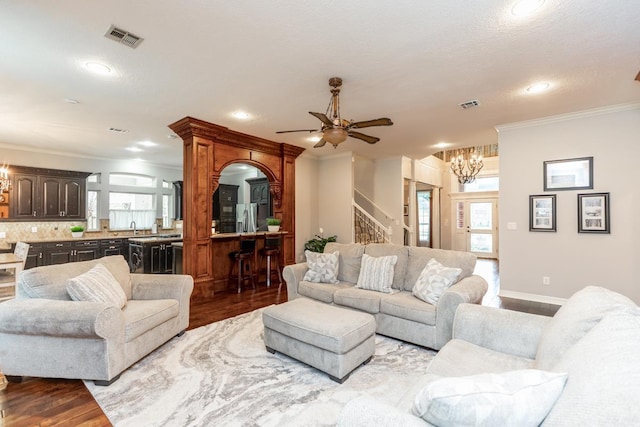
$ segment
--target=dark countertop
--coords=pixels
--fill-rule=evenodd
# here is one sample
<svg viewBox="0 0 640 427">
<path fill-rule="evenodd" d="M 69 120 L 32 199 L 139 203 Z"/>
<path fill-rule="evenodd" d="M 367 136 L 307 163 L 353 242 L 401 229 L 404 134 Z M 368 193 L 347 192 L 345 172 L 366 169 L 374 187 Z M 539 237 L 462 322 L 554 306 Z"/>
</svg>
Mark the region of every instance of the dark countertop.
<svg viewBox="0 0 640 427">
<path fill-rule="evenodd" d="M 165 243 L 182 241 L 183 238 L 181 234 L 177 234 L 155 235 L 146 235 L 142 236 L 130 237 L 128 239 L 131 243 L 146 244 Z"/>
</svg>

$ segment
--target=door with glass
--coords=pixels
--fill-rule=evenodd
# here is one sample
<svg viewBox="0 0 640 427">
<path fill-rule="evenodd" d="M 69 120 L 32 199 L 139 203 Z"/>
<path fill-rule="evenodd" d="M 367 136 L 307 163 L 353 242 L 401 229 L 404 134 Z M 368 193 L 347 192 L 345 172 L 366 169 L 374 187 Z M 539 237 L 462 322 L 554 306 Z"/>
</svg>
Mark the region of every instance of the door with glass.
<svg viewBox="0 0 640 427">
<path fill-rule="evenodd" d="M 456 250 L 462 250 L 470 252 L 481 258 L 498 258 L 498 232 L 497 209 L 497 199 L 491 199 L 472 199 L 458 200 L 454 202 L 455 226 L 453 243 Z"/>
</svg>

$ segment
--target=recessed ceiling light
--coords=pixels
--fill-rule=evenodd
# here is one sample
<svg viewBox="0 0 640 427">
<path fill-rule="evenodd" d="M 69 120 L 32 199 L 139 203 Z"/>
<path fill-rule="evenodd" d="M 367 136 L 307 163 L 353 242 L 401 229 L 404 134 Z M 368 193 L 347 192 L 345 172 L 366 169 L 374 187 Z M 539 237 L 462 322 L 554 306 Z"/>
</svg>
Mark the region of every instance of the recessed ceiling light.
<svg viewBox="0 0 640 427">
<path fill-rule="evenodd" d="M 138 147 L 132 146 L 134 147 L 126 147 L 125 149 L 132 152 L 141 152 L 144 150 Z"/>
<path fill-rule="evenodd" d="M 521 0 L 514 5 L 511 12 L 514 16 L 522 17 L 527 16 L 531 14 L 537 10 L 544 4 L 544 0 Z"/>
<path fill-rule="evenodd" d="M 237 111 L 231 114 L 237 119 L 244 120 L 246 120 L 250 118 L 250 116 L 247 112 L 241 111 Z"/>
<path fill-rule="evenodd" d="M 307 138 L 306 139 L 311 142 L 316 143 L 320 141 L 321 140 L 321 136 L 315 135 L 317 136 L 311 136 Z"/>
<path fill-rule="evenodd" d="M 550 83 L 546 82 L 539 82 L 541 83 L 536 83 L 530 86 L 526 89 L 527 92 L 531 94 L 535 94 L 543 92 L 549 89 L 550 87 Z"/>
<path fill-rule="evenodd" d="M 439 142 L 433 146 L 435 147 L 433 148 L 445 148 L 450 146 L 452 144 L 447 142 L 441 141 L 443 142 Z"/>
<path fill-rule="evenodd" d="M 97 74 L 103 75 L 107 75 L 111 73 L 111 68 L 103 64 L 95 62 L 86 62 L 85 64 L 85 68 L 90 71 Z"/>
<path fill-rule="evenodd" d="M 63 100 L 67 103 L 72 104 L 79 104 L 79 101 L 75 99 L 70 98 L 66 98 Z"/>
<path fill-rule="evenodd" d="M 169 134 L 168 136 L 167 134 L 167 138 L 172 139 L 178 139 L 178 136 L 173 134 Z"/>
<path fill-rule="evenodd" d="M 138 144 L 146 147 L 150 147 L 157 146 L 158 144 L 152 141 L 146 140 L 144 141 L 139 141 Z"/>
</svg>

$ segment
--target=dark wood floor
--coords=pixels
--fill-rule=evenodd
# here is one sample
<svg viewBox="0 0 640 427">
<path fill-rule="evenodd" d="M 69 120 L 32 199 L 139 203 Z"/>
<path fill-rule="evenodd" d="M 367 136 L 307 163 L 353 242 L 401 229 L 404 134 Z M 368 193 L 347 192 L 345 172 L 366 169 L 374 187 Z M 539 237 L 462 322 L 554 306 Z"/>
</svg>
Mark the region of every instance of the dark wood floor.
<svg viewBox="0 0 640 427">
<path fill-rule="evenodd" d="M 65 426 L 110 426 L 110 423 L 82 382 L 77 380 L 38 379 L 33 378 L 18 384 L 9 384 L 5 390 L 0 392 L 0 427 Z M 280 293 L 275 285 L 268 289 L 262 284 L 255 290 L 246 290 L 239 294 L 233 292 L 216 294 L 213 298 L 193 300 L 191 306 L 189 330 L 273 304 L 287 301 L 285 285 Z M 489 283 L 489 291 L 483 304 L 552 316 L 557 307 L 533 302 L 500 298 L 497 294 L 499 287 L 499 274 L 497 261 L 479 260 L 476 272 L 486 278 Z"/>
</svg>

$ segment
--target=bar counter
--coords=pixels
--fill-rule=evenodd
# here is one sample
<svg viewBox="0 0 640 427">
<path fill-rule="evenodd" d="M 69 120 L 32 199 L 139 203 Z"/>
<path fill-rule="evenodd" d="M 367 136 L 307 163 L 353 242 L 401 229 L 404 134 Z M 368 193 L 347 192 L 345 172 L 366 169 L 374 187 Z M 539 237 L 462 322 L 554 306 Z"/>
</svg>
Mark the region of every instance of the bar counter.
<svg viewBox="0 0 640 427">
<path fill-rule="evenodd" d="M 229 274 L 233 262 L 229 254 L 240 249 L 240 238 L 247 238 L 255 237 L 256 241 L 256 247 L 254 256 L 252 260 L 252 269 L 254 274 L 256 287 L 265 286 L 266 278 L 266 260 L 260 258 L 259 252 L 264 246 L 266 236 L 280 235 L 282 240 L 282 236 L 289 233 L 285 231 L 271 232 L 267 231 L 260 231 L 252 233 L 219 233 L 211 235 L 212 245 L 212 255 L 214 282 L 213 283 L 213 289 L 209 289 L 209 296 L 216 292 L 224 291 L 228 289 L 235 289 L 236 281 L 232 285 L 229 281 Z M 272 267 L 272 286 L 278 286 L 277 274 Z M 244 292 L 252 289 L 251 284 L 247 281 L 242 288 Z M 284 258 L 282 249 L 279 258 L 281 266 L 284 266 Z"/>
</svg>

